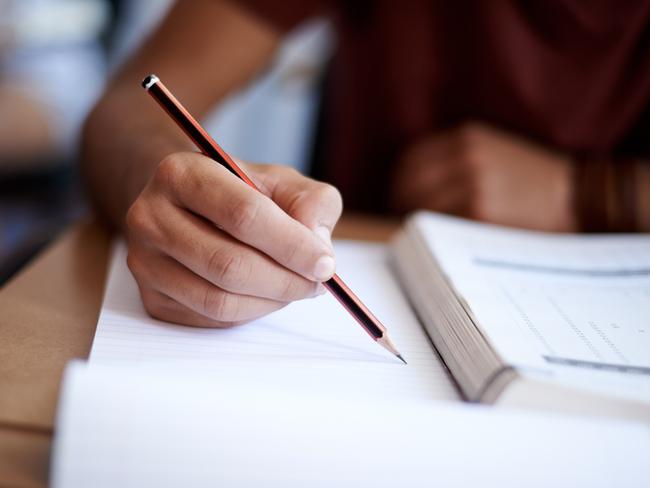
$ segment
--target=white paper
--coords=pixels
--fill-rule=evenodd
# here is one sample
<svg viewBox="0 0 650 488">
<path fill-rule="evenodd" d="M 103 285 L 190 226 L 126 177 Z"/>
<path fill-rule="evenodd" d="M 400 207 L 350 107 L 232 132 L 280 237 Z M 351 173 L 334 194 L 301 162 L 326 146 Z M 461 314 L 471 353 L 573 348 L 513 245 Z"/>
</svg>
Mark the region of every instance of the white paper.
<svg viewBox="0 0 650 488">
<path fill-rule="evenodd" d="M 380 402 L 322 394 L 307 396 L 262 384 L 252 390 L 231 377 L 215 378 L 192 374 L 183 368 L 122 365 L 85 365 L 80 362 L 67 370 L 61 399 L 53 451 L 52 486 L 56 488 L 96 487 L 257 486 L 349 486 L 400 487 L 404 486 L 559 487 L 647 486 L 650 475 L 650 433 L 647 425 L 617 421 L 598 421 L 452 403 L 404 401 L 398 397 Z"/>
<path fill-rule="evenodd" d="M 506 361 L 541 377 L 555 377 L 575 385 L 584 386 L 613 394 L 650 399 L 650 236 L 573 236 L 505 229 L 422 212 L 418 217 L 417 225 L 456 290 L 466 301 L 493 345 Z"/>
<path fill-rule="evenodd" d="M 455 401 L 459 397 L 447 373 L 387 267 L 385 247 L 377 244 L 336 242 L 337 268 L 342 277 L 389 330 L 391 337 L 409 364 L 404 365 L 373 341 L 338 302 L 329 294 L 314 299 L 293 303 L 284 309 L 258 321 L 232 329 L 202 329 L 169 324 L 148 317 L 142 306 L 136 284 L 126 265 L 126 248 L 121 242 L 115 247 L 104 301 L 90 357 L 91 362 L 122 361 L 175 364 L 189 363 L 198 372 L 235 378 L 254 389 L 262 384 L 287 385 L 291 390 L 308 394 L 321 390 L 334 395 L 372 396 L 383 399 L 396 396 L 427 401 L 434 399 Z"/>
</svg>

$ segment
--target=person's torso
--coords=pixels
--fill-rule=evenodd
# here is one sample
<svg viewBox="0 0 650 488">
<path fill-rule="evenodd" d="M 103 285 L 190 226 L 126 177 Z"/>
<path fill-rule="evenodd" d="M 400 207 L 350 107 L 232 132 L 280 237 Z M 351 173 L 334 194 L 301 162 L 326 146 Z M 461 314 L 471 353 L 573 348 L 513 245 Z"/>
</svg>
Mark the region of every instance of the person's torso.
<svg viewBox="0 0 650 488">
<path fill-rule="evenodd" d="M 385 211 L 391 167 L 408 144 L 428 134 L 472 119 L 488 123 L 574 155 L 648 154 L 650 150 L 649 118 L 650 82 L 650 1 L 613 2 L 546 1 L 530 2 L 450 2 L 419 0 L 400 2 L 385 0 L 374 2 L 339 2 L 335 21 L 339 32 L 339 46 L 327 84 L 325 142 L 327 163 L 321 176 L 340 186 L 348 207 L 363 210 Z"/>
</svg>

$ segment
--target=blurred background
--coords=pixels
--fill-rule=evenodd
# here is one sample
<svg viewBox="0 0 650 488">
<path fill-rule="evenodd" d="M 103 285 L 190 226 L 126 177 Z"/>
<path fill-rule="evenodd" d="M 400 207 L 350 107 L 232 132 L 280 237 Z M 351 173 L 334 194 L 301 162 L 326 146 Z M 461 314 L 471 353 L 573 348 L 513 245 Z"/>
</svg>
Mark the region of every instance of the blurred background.
<svg viewBox="0 0 650 488">
<path fill-rule="evenodd" d="M 76 161 L 79 134 L 84 118 L 100 94 L 106 79 L 161 19 L 173 0 L 0 0 L 0 286 L 71 222 L 84 217 L 88 210 L 78 176 Z M 335 42 L 333 31 L 325 19 L 314 19 L 294 30 L 286 39 L 271 69 L 240 93 L 234 94 L 206 119 L 206 127 L 228 151 L 246 160 L 284 162 L 305 172 L 312 145 L 322 74 Z"/>
</svg>

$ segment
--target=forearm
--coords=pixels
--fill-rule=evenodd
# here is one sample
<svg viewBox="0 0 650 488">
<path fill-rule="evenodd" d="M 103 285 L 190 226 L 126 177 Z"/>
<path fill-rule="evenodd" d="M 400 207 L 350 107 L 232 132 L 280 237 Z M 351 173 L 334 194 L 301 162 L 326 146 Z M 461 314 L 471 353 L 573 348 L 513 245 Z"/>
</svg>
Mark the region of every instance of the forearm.
<svg viewBox="0 0 650 488">
<path fill-rule="evenodd" d="M 279 39 L 279 33 L 226 2 L 215 0 L 185 0 L 177 4 L 157 31 L 134 58 L 127 63 L 109 85 L 105 94 L 88 119 L 84 131 L 82 151 L 82 171 L 91 195 L 100 212 L 115 226 L 122 227 L 125 213 L 147 182 L 158 164 L 166 155 L 193 148 L 187 139 L 140 88 L 140 80 L 151 71 L 158 74 L 192 113 L 200 118 L 216 103 L 231 91 L 241 86 L 258 72 L 271 58 Z"/>
<path fill-rule="evenodd" d="M 191 147 L 187 139 L 175 128 L 163 124 L 164 120 L 144 92 L 139 91 L 136 83 L 130 93 L 126 93 L 126 87 L 108 92 L 93 111 L 87 121 L 84 131 L 81 157 L 82 173 L 86 186 L 96 208 L 109 223 L 119 228 L 123 227 L 123 219 L 129 207 L 145 185 L 156 166 L 165 155 Z"/>
</svg>

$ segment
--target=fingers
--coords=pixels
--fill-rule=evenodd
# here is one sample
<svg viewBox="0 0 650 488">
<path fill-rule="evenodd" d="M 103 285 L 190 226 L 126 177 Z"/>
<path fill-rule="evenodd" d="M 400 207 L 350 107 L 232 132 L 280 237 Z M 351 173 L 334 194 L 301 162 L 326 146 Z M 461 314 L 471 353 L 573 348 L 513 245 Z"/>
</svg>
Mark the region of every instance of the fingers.
<svg viewBox="0 0 650 488">
<path fill-rule="evenodd" d="M 220 288 L 233 293 L 243 294 L 287 302 L 314 296 L 322 291 L 322 286 L 301 276 L 282 266 L 261 252 L 240 243 L 208 222 L 165 200 L 156 203 L 156 211 L 164 214 L 165 218 L 158 221 L 155 229 L 151 229 L 151 223 L 149 217 L 142 217 L 148 223 L 142 228 L 136 223 L 132 227 L 132 234 L 151 247 L 155 247 L 162 253 L 170 256 L 195 273 Z"/>
<path fill-rule="evenodd" d="M 142 299 L 148 311 L 158 318 L 184 323 L 191 323 L 186 320 L 180 320 L 178 314 L 183 311 L 186 319 L 191 318 L 192 324 L 206 326 L 225 326 L 252 320 L 282 308 L 287 303 L 262 298 L 230 293 L 217 287 L 192 272 L 170 257 L 135 246 L 131 245 L 127 261 L 130 268 L 140 287 Z"/>
<path fill-rule="evenodd" d="M 208 318 L 189 309 L 163 294 L 150 289 L 144 290 L 141 289 L 141 295 L 145 309 L 149 315 L 159 320 L 179 324 L 198 327 L 215 328 L 226 328 L 242 324 L 243 322 L 224 322 Z"/>
<path fill-rule="evenodd" d="M 269 197 L 251 188 L 212 160 L 198 155 L 190 154 L 192 161 L 184 161 L 176 155 L 175 159 L 169 159 L 161 164 L 157 174 L 162 185 L 169 188 L 176 203 L 209 220 L 239 241 L 259 250 L 283 266 L 310 280 L 325 281 L 333 275 L 335 266 L 332 248 L 305 225 L 289 215 Z"/>
<path fill-rule="evenodd" d="M 255 176 L 264 192 L 288 214 L 314 231 L 327 242 L 331 244 L 331 234 L 342 212 L 343 207 L 340 193 L 334 186 L 305 177 L 293 168 L 277 165 L 261 165 L 256 168 Z"/>
<path fill-rule="evenodd" d="M 143 301 L 149 313 L 160 319 L 192 325 L 217 327 L 246 322 L 275 311 L 291 301 L 325 292 L 319 281 L 328 280 L 334 272 L 333 252 L 329 235 L 341 213 L 340 195 L 332 187 L 304 178 L 296 172 L 278 167 L 249 165 L 246 170 L 266 194 L 251 188 L 213 161 L 195 153 L 177 153 L 165 159 L 127 213 L 126 223 L 129 246 L 128 264 L 138 284 Z M 325 228 L 326 236 L 318 232 Z"/>
</svg>

